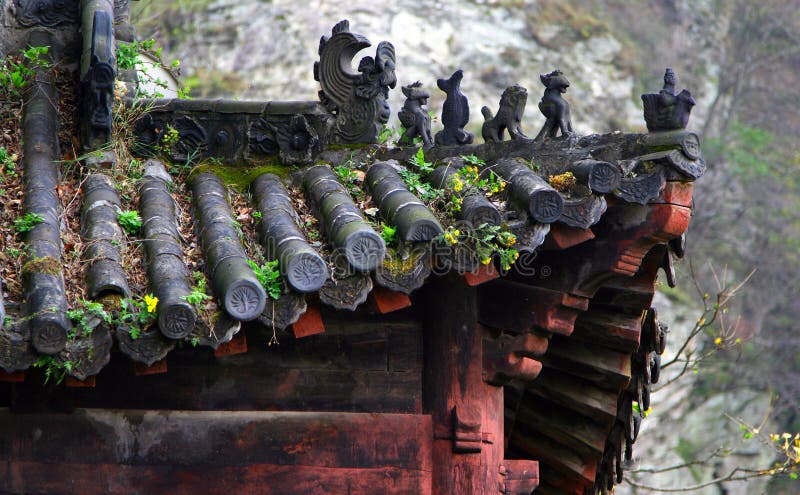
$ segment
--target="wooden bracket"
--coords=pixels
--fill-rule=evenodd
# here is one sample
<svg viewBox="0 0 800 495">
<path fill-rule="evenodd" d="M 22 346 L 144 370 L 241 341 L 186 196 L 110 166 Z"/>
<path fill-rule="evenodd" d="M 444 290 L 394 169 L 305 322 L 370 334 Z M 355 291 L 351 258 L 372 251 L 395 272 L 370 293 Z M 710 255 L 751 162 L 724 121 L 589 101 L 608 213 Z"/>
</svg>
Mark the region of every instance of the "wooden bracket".
<svg viewBox="0 0 800 495">
<path fill-rule="evenodd" d="M 639 236 L 622 249 L 616 262 L 610 269 L 616 273 L 632 276 L 639 270 L 644 258 L 653 246 L 659 243 L 663 243 L 679 237 L 687 230 L 690 221 L 691 211 L 688 207 L 669 204 L 651 204 L 646 222 L 644 223 Z M 643 232 L 646 228 L 650 232 Z"/>
<path fill-rule="evenodd" d="M 481 412 L 479 408 L 474 406 L 454 406 L 453 411 L 453 451 L 457 453 L 480 453 L 482 441 L 481 426 Z"/>
<path fill-rule="evenodd" d="M 496 339 L 483 339 L 483 378 L 486 383 L 497 386 L 506 385 L 513 380 L 519 380 L 523 382 L 533 381 L 539 374 L 542 368 L 542 363 L 532 358 L 543 355 L 546 351 L 549 341 L 545 338 L 530 334 L 523 334 L 518 336 L 502 335 Z"/>
<path fill-rule="evenodd" d="M 528 495 L 539 486 L 539 465 L 538 461 L 519 459 L 517 460 L 504 460 L 500 468 L 500 474 L 501 480 L 500 493 L 507 495 Z"/>
<path fill-rule="evenodd" d="M 528 332 L 538 326 L 550 332 L 568 336 L 572 333 L 575 321 L 579 314 L 588 309 L 588 298 L 577 296 L 563 292 L 533 286 L 504 279 L 479 287 L 479 318 L 482 323 L 491 327 L 521 333 Z"/>
</svg>

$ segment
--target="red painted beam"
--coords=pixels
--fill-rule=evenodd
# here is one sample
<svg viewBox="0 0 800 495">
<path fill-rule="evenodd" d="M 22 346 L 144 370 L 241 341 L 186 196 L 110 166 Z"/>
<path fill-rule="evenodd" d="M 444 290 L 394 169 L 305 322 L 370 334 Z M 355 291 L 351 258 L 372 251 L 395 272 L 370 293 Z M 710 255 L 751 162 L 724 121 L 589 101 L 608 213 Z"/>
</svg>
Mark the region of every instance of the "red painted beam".
<svg viewBox="0 0 800 495">
<path fill-rule="evenodd" d="M 151 366 L 147 366 L 143 363 L 135 362 L 134 365 L 134 374 L 137 376 L 143 376 L 167 373 L 168 371 L 167 361 L 166 358 L 152 364 Z"/>
<path fill-rule="evenodd" d="M 241 331 L 233 337 L 231 341 L 221 344 L 214 352 L 215 357 L 220 357 L 232 355 L 243 354 L 247 352 L 247 339 L 244 332 Z"/>
<path fill-rule="evenodd" d="M 66 387 L 81 388 L 94 388 L 96 385 L 96 376 L 91 376 L 82 381 L 70 376 L 68 376 L 65 381 Z"/>
<path fill-rule="evenodd" d="M 8 373 L 3 370 L 0 370 L 0 382 L 7 382 L 20 383 L 25 381 L 26 376 L 24 371 L 17 371 L 13 373 Z"/>
</svg>

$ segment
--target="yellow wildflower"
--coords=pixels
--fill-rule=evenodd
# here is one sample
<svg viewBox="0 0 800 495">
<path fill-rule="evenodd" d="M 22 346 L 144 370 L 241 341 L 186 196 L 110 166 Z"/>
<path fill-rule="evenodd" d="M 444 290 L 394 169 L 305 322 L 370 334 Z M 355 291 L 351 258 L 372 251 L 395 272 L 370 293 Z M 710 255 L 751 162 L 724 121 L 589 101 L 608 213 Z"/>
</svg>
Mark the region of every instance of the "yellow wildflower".
<svg viewBox="0 0 800 495">
<path fill-rule="evenodd" d="M 481 262 L 483 265 L 487 265 L 491 262 L 491 258 L 487 257 L 481 260 Z"/>
<path fill-rule="evenodd" d="M 453 235 L 457 237 L 460 236 L 461 233 L 460 232 L 458 229 L 456 229 L 452 231 Z"/>
<path fill-rule="evenodd" d="M 455 192 L 460 192 L 463 188 L 464 185 L 462 181 L 457 177 L 456 177 L 453 184 L 453 188 Z"/>
<path fill-rule="evenodd" d="M 714 344 L 717 345 L 721 345 L 722 343 L 722 339 L 721 337 L 717 337 L 716 339 L 715 337 Z"/>
<path fill-rule="evenodd" d="M 505 243 L 506 247 L 510 247 L 514 245 L 516 242 L 516 237 L 513 235 L 508 235 L 505 240 Z"/>
<path fill-rule="evenodd" d="M 155 313 L 157 305 L 159 299 L 150 294 L 146 294 L 144 298 L 145 303 L 146 307 L 148 313 Z"/>
</svg>

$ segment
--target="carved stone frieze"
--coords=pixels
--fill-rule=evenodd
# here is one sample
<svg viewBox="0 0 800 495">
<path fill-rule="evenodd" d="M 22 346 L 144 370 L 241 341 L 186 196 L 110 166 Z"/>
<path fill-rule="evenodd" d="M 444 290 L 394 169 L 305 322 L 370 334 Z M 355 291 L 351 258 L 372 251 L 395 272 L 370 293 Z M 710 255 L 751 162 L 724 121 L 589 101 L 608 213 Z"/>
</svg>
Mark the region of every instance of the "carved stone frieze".
<svg viewBox="0 0 800 495">
<path fill-rule="evenodd" d="M 42 26 L 49 27 L 54 27 L 66 23 L 77 23 L 79 18 L 79 0 L 15 0 L 14 4 L 16 8 L 16 19 L 24 27 Z"/>
</svg>

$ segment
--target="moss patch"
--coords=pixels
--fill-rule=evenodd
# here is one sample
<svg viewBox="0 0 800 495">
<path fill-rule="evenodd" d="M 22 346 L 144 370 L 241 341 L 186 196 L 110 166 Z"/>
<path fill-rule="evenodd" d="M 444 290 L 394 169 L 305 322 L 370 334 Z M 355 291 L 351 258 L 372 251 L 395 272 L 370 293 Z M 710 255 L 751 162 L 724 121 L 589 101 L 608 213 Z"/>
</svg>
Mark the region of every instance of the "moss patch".
<svg viewBox="0 0 800 495">
<path fill-rule="evenodd" d="M 417 265 L 420 258 L 427 254 L 426 250 L 415 250 L 404 258 L 402 253 L 398 252 L 395 248 L 389 247 L 387 249 L 387 254 L 382 263 L 382 267 L 394 276 L 402 275 L 413 271 Z"/>
<path fill-rule="evenodd" d="M 274 163 L 266 162 L 256 165 L 245 167 L 229 166 L 207 163 L 201 164 L 194 168 L 189 175 L 189 181 L 197 174 L 207 172 L 213 173 L 223 181 L 227 186 L 232 186 L 238 190 L 245 192 L 254 179 L 265 173 L 272 173 L 282 178 L 286 178 L 292 170 L 292 167 L 280 164 L 277 159 Z"/>
<path fill-rule="evenodd" d="M 22 268 L 22 271 L 24 275 L 39 273 L 51 275 L 59 275 L 61 272 L 62 266 L 60 261 L 50 257 L 42 257 L 40 258 L 35 258 L 25 263 Z"/>
</svg>

